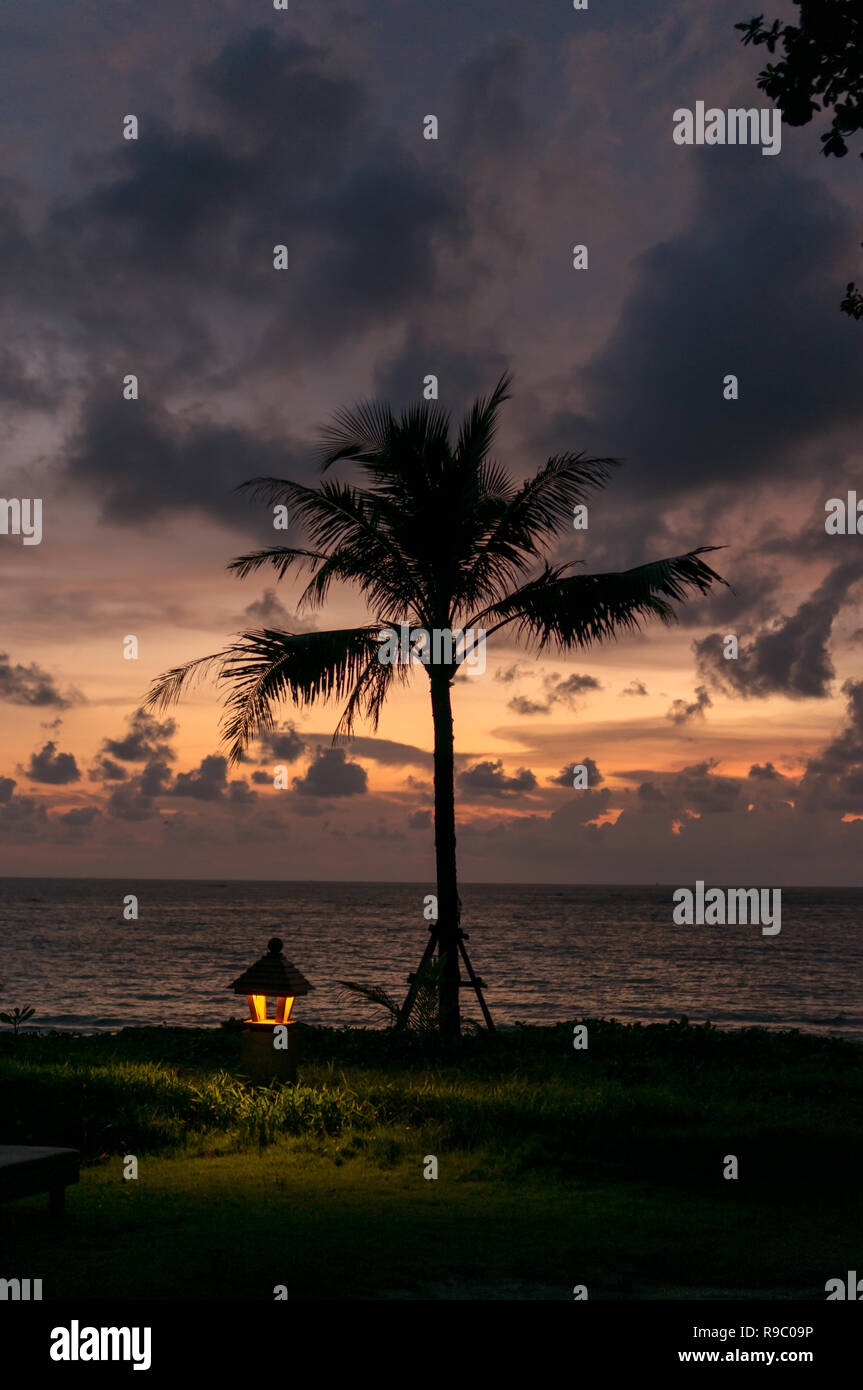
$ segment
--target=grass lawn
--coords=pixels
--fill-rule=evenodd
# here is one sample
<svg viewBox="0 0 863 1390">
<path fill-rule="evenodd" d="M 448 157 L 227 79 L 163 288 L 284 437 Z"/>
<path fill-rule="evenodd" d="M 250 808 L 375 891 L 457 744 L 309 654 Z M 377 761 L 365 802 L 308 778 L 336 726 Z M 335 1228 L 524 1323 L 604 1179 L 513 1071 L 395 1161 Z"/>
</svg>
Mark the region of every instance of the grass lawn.
<svg viewBox="0 0 863 1390">
<path fill-rule="evenodd" d="M 45 1298 L 269 1299 L 278 1284 L 300 1299 L 497 1298 L 572 1299 L 573 1285 L 586 1284 L 591 1298 L 751 1296 L 824 1299 L 824 1281 L 860 1264 L 859 1182 L 863 1143 L 863 1064 L 859 1048 L 825 1039 L 752 1031 L 734 1034 L 679 1024 L 637 1028 L 594 1021 L 587 1053 L 572 1052 L 570 1027 L 521 1030 L 495 1038 L 469 1038 L 450 1051 L 370 1030 L 303 1029 L 302 1082 L 297 1088 L 257 1088 L 235 1079 L 237 1040 L 232 1030 L 131 1030 L 114 1036 L 4 1038 L 0 1052 L 1 1142 L 75 1144 L 86 1157 L 80 1184 L 68 1192 L 66 1219 L 51 1224 L 42 1197 L 0 1206 L 4 1274 L 43 1279 Z M 726 1154 L 737 1155 L 741 1176 L 733 1182 L 721 1176 Z M 139 1177 L 123 1180 L 125 1154 L 138 1156 Z M 423 1178 L 424 1157 L 438 1157 L 439 1178 Z"/>
</svg>

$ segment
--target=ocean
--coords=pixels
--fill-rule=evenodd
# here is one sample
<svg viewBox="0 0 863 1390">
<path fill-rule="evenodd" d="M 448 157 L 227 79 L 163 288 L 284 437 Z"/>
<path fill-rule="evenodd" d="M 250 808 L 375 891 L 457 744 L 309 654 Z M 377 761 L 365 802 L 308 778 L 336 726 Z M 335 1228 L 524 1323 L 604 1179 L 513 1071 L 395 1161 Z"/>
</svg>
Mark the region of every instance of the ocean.
<svg viewBox="0 0 863 1390">
<path fill-rule="evenodd" d="M 294 1006 L 293 1019 L 334 1026 L 381 1026 L 386 1015 L 340 988 L 340 979 L 382 986 L 401 999 L 428 939 L 422 901 L 434 885 L 385 883 L 249 882 L 0 878 L 0 1009 L 34 1006 L 33 1028 L 94 1031 L 158 1024 L 210 1027 L 245 1014 L 245 1000 L 229 993 L 228 983 L 263 953 L 272 934 L 284 939 L 285 954 L 316 988 Z M 780 935 L 763 936 L 759 926 L 677 926 L 672 921 L 672 886 L 466 885 L 461 888 L 468 950 L 497 1025 L 539 1024 L 590 1016 L 645 1022 L 681 1017 L 725 1027 L 764 1026 L 863 1038 L 863 888 L 790 888 L 783 891 Z M 481 1017 L 472 990 L 462 992 L 465 1018 Z M 124 897 L 138 896 L 138 920 L 123 919 Z"/>
</svg>

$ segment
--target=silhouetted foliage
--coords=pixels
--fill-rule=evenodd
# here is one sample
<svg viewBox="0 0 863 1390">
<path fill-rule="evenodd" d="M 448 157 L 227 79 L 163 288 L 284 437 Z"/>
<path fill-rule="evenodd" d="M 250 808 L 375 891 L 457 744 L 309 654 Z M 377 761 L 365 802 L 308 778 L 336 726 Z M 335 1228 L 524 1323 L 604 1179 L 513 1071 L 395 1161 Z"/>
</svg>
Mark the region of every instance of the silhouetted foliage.
<svg viewBox="0 0 863 1390">
<path fill-rule="evenodd" d="M 793 0 L 800 7 L 799 25 L 783 24 L 778 19 L 766 28 L 762 14 L 734 27 L 743 31 L 743 44 L 766 45 L 771 55 L 781 43 L 785 56 L 777 63 L 769 63 L 758 76 L 758 85 L 781 111 L 786 124 L 797 127 L 809 123 L 817 111 L 833 111 L 831 127 L 821 135 L 822 154 L 843 157 L 848 153 L 847 139 L 863 128 L 863 6 L 859 0 Z M 863 318 L 863 294 L 850 282 L 839 308 L 855 319 Z"/>
</svg>

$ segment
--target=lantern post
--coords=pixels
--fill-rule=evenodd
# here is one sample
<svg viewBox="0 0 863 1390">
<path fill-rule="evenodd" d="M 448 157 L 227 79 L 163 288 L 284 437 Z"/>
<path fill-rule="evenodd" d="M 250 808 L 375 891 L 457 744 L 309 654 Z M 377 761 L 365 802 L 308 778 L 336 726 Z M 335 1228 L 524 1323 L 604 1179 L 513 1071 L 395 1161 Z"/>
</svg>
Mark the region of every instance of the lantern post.
<svg viewBox="0 0 863 1390">
<path fill-rule="evenodd" d="M 251 1080 L 264 1083 L 279 1082 L 295 1082 L 297 1077 L 297 1044 L 296 1033 L 289 1021 L 295 998 L 306 994 L 313 988 L 297 968 L 283 957 L 283 944 L 280 938 L 274 936 L 268 943 L 267 953 L 228 986 L 234 993 L 246 995 L 250 1017 L 244 1022 L 241 1040 L 241 1069 Z"/>
</svg>

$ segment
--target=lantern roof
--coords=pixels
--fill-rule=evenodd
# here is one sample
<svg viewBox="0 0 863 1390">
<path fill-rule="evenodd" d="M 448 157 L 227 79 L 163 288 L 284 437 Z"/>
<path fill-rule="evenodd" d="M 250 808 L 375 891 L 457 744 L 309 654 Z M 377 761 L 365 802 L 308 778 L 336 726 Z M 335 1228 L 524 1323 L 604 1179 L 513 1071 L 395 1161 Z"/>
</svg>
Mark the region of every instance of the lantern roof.
<svg viewBox="0 0 863 1390">
<path fill-rule="evenodd" d="M 228 986 L 234 993 L 265 995 L 284 997 L 304 995 L 314 988 L 294 965 L 282 956 L 283 943 L 277 936 L 269 940 L 267 953 Z"/>
</svg>

